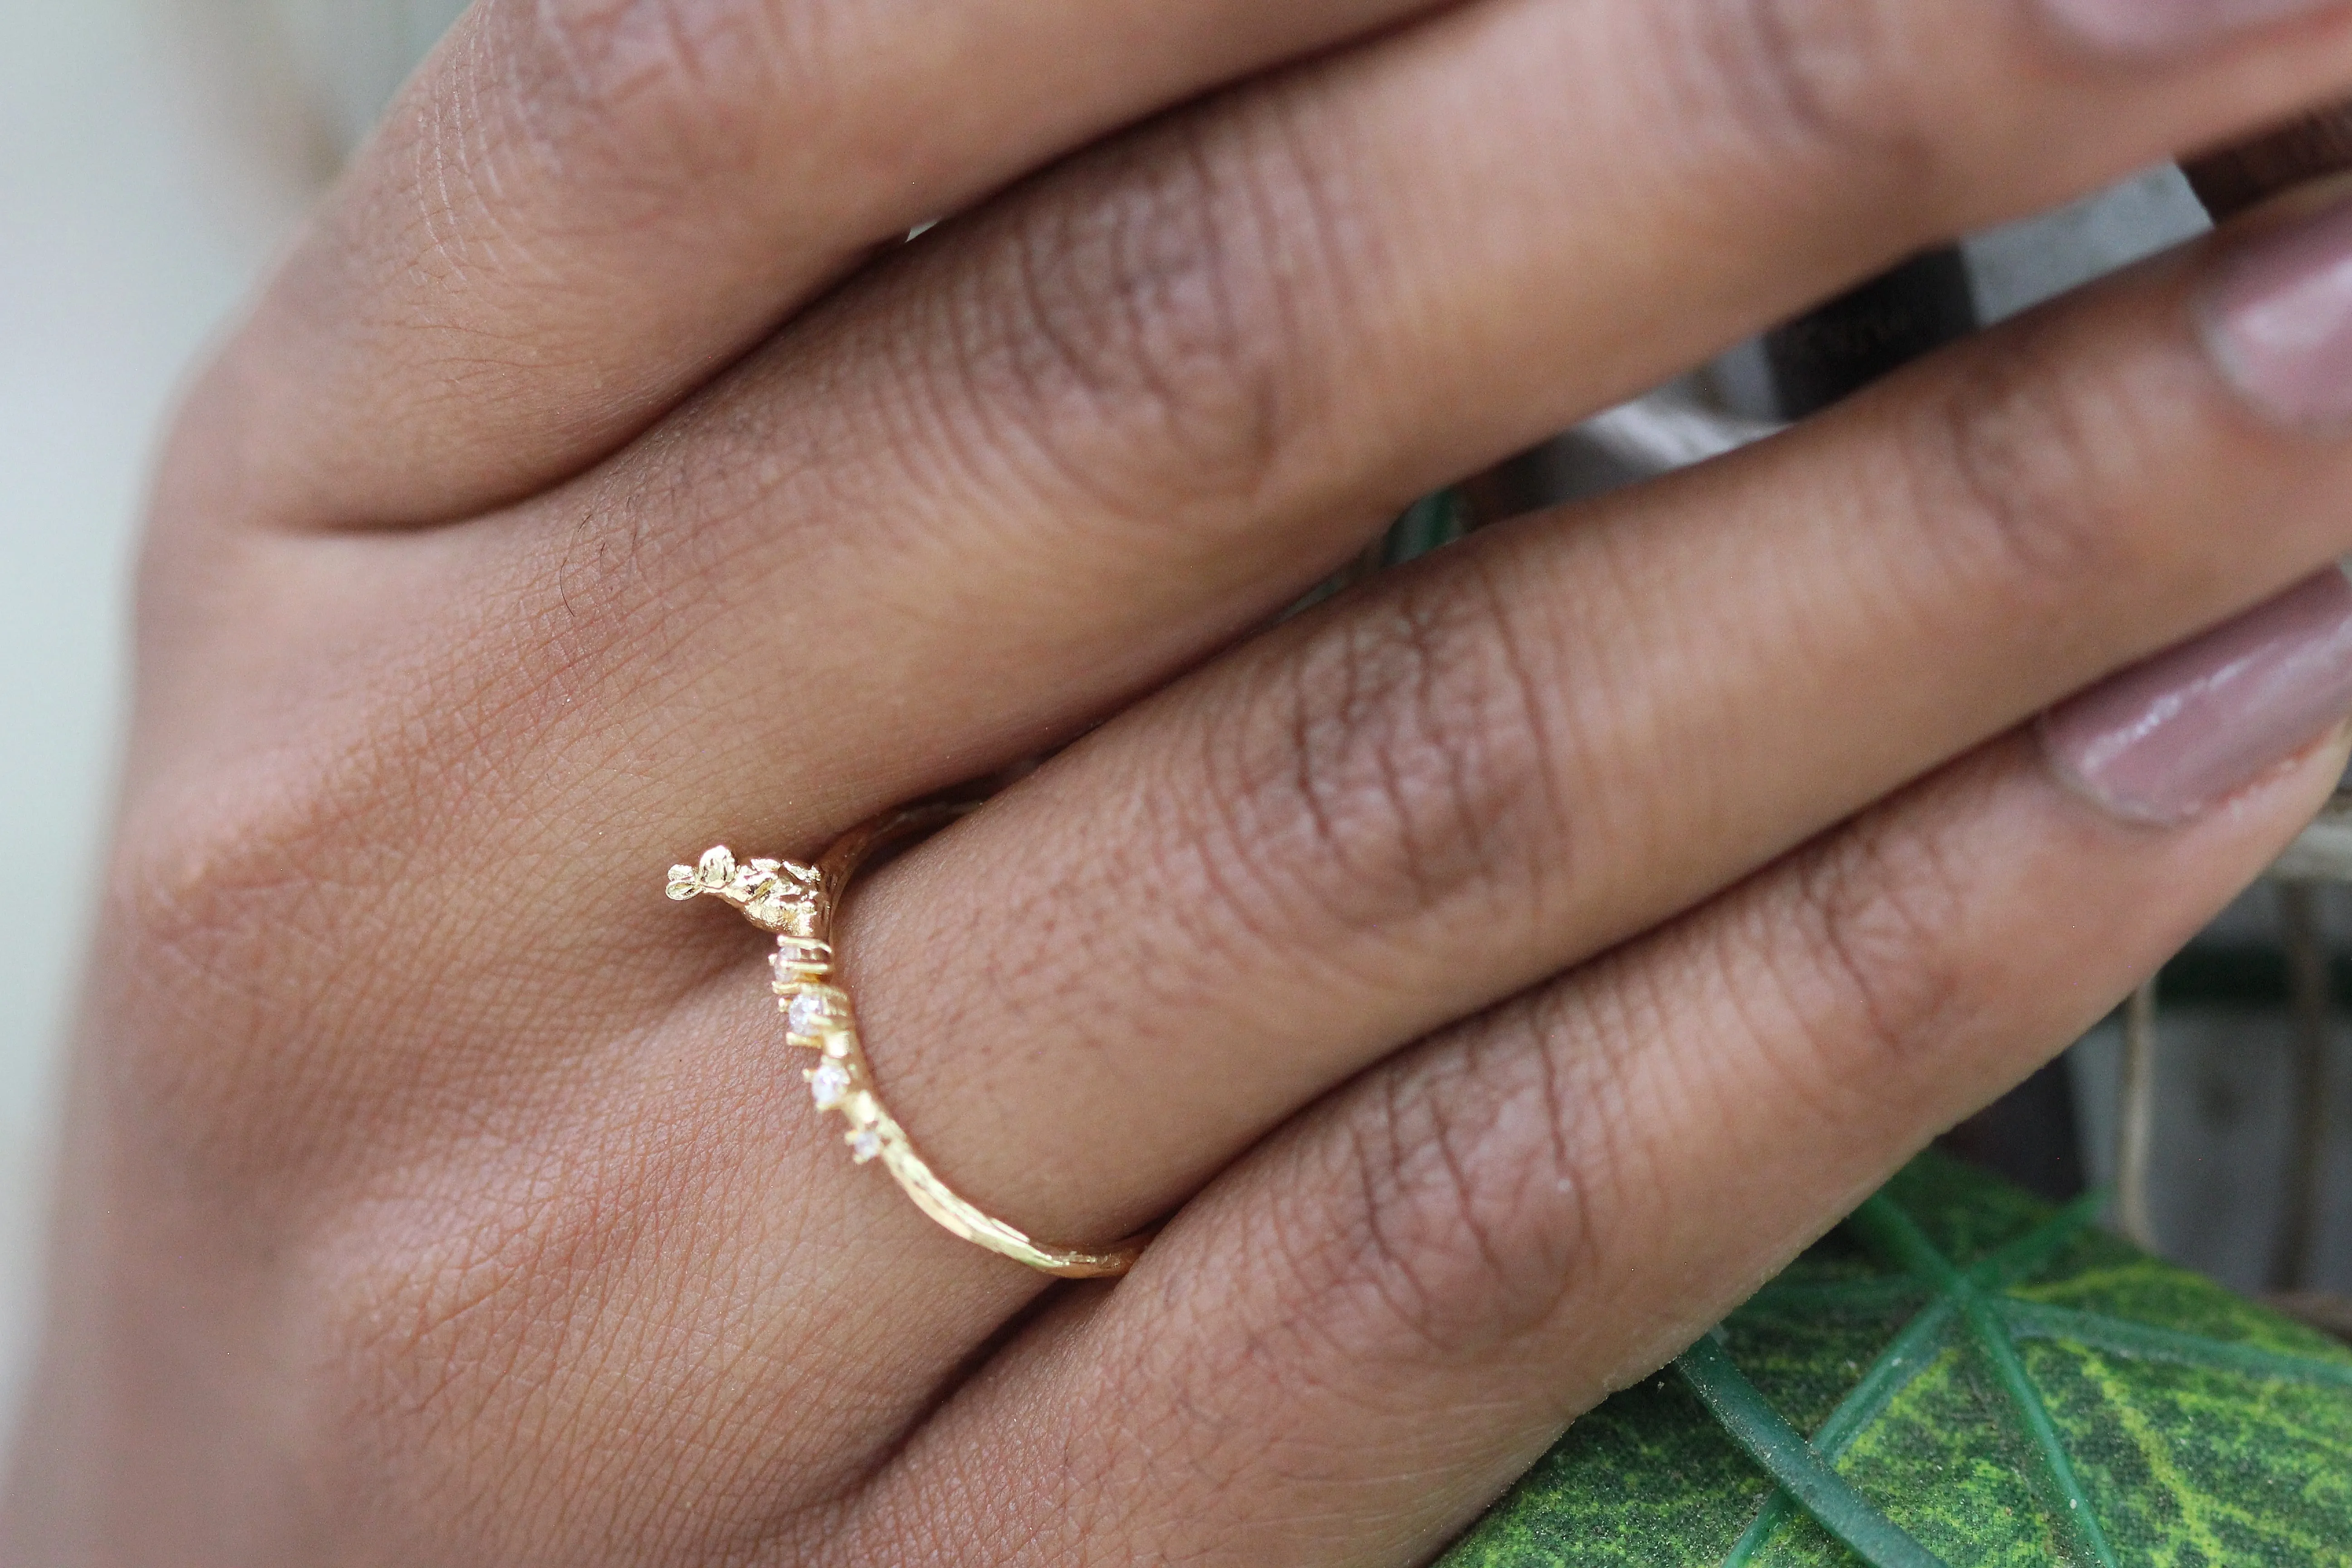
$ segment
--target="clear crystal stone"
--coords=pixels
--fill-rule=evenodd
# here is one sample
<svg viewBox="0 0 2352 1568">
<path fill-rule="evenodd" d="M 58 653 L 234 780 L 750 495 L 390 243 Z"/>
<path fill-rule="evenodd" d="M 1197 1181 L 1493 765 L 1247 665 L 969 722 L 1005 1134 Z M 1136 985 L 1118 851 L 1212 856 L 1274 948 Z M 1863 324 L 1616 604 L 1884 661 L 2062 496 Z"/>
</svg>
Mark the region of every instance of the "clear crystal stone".
<svg viewBox="0 0 2352 1568">
<path fill-rule="evenodd" d="M 880 1153 L 882 1145 L 879 1134 L 870 1129 L 858 1131 L 850 1140 L 850 1145 L 855 1160 L 860 1163 L 867 1163 Z"/>
<path fill-rule="evenodd" d="M 820 1032 L 827 1019 L 827 1009 L 824 997 L 816 993 L 803 992 L 793 999 L 786 1012 L 787 1027 L 792 1034 L 799 1036 L 814 1036 Z"/>
<path fill-rule="evenodd" d="M 846 1068 L 838 1062 L 827 1060 L 806 1075 L 817 1109 L 829 1110 L 838 1104 L 849 1090 L 851 1080 Z"/>
</svg>

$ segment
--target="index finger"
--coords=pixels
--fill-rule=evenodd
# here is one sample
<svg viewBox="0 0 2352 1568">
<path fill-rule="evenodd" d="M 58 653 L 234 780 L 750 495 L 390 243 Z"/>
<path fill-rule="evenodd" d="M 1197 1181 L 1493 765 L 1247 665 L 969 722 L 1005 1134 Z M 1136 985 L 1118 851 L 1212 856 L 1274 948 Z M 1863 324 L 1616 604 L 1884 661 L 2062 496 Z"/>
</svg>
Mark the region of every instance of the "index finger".
<svg viewBox="0 0 2352 1568">
<path fill-rule="evenodd" d="M 282 521 L 377 525 L 443 521 L 523 494 L 607 455 L 867 252 L 1107 130 L 1244 73 L 1429 5 L 1433 0 L 1204 0 L 1115 6 L 1079 0 L 987 0 L 929 6 L 904 0 L 484 0 L 462 20 L 405 90 L 257 309 L 184 430 L 184 444 L 219 448 L 247 502 Z"/>
</svg>

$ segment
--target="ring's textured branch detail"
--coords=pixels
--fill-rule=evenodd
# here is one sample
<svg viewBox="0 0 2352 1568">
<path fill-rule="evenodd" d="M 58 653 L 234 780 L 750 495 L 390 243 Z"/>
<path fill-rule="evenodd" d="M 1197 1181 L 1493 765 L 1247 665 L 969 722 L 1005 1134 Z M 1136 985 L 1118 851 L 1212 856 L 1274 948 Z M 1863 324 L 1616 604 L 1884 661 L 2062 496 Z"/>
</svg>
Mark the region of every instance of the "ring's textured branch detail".
<svg viewBox="0 0 2352 1568">
<path fill-rule="evenodd" d="M 919 1209 L 959 1237 L 1051 1275 L 1077 1279 L 1118 1276 L 1132 1267 L 1150 1237 L 1146 1232 L 1099 1252 L 1045 1245 L 960 1197 L 930 1167 L 882 1102 L 857 1031 L 849 994 L 833 980 L 832 919 L 853 875 L 877 852 L 935 831 L 975 808 L 975 802 L 922 804 L 885 814 L 845 835 L 812 867 L 785 860 L 738 860 L 724 845 L 706 851 L 696 865 L 672 867 L 667 892 L 676 901 L 714 896 L 740 910 L 751 923 L 776 935 L 773 986 L 791 1045 L 818 1053 L 817 1065 L 803 1071 L 819 1110 L 840 1113 L 848 1125 L 844 1138 L 859 1163 L 879 1159 Z"/>
</svg>

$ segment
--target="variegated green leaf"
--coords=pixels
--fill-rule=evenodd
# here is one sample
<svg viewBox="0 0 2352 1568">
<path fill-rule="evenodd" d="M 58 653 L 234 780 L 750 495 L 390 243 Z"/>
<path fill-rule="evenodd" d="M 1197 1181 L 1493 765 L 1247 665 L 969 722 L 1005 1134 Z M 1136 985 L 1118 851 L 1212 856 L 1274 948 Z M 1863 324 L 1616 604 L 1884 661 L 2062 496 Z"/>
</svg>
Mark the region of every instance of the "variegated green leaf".
<svg viewBox="0 0 2352 1568">
<path fill-rule="evenodd" d="M 1445 1568 L 1875 1568 L 1944 1563 L 1954 1568 L 2301 1568 L 2352 1565 L 2352 1352 L 2195 1276 L 2156 1261 L 2093 1226 L 2087 1205 L 2058 1213 L 1955 1162 L 1924 1157 L 1679 1364 L 1594 1411 L 1444 1559 Z"/>
</svg>

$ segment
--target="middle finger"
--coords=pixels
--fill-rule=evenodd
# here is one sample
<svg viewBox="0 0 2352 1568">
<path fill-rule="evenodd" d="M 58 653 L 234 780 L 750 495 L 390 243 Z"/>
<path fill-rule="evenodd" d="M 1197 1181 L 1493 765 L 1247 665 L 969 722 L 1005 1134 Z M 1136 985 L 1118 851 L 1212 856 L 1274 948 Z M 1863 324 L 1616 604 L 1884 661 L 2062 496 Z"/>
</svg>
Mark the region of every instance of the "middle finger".
<svg viewBox="0 0 2352 1568">
<path fill-rule="evenodd" d="M 2352 72 L 2352 25 L 2340 19 L 2168 62 L 2119 65 L 2061 39 L 2025 5 L 1840 0 L 1817 5 L 1490 0 L 1180 113 L 943 228 L 804 324 L 620 465 L 514 519 L 492 539 L 525 603 L 586 597 L 621 634 L 598 657 L 598 754 L 615 732 L 676 742 L 680 713 L 708 715 L 699 787 L 654 810 L 687 838 L 709 823 L 797 839 L 1045 745 L 1279 607 L 1412 496 L 1540 437 L 1927 240 L 2047 202 L 2340 87 Z M 774 746 L 735 744 L 781 667 L 856 722 L 854 742 L 796 746 L 809 773 L 778 788 Z"/>
</svg>

